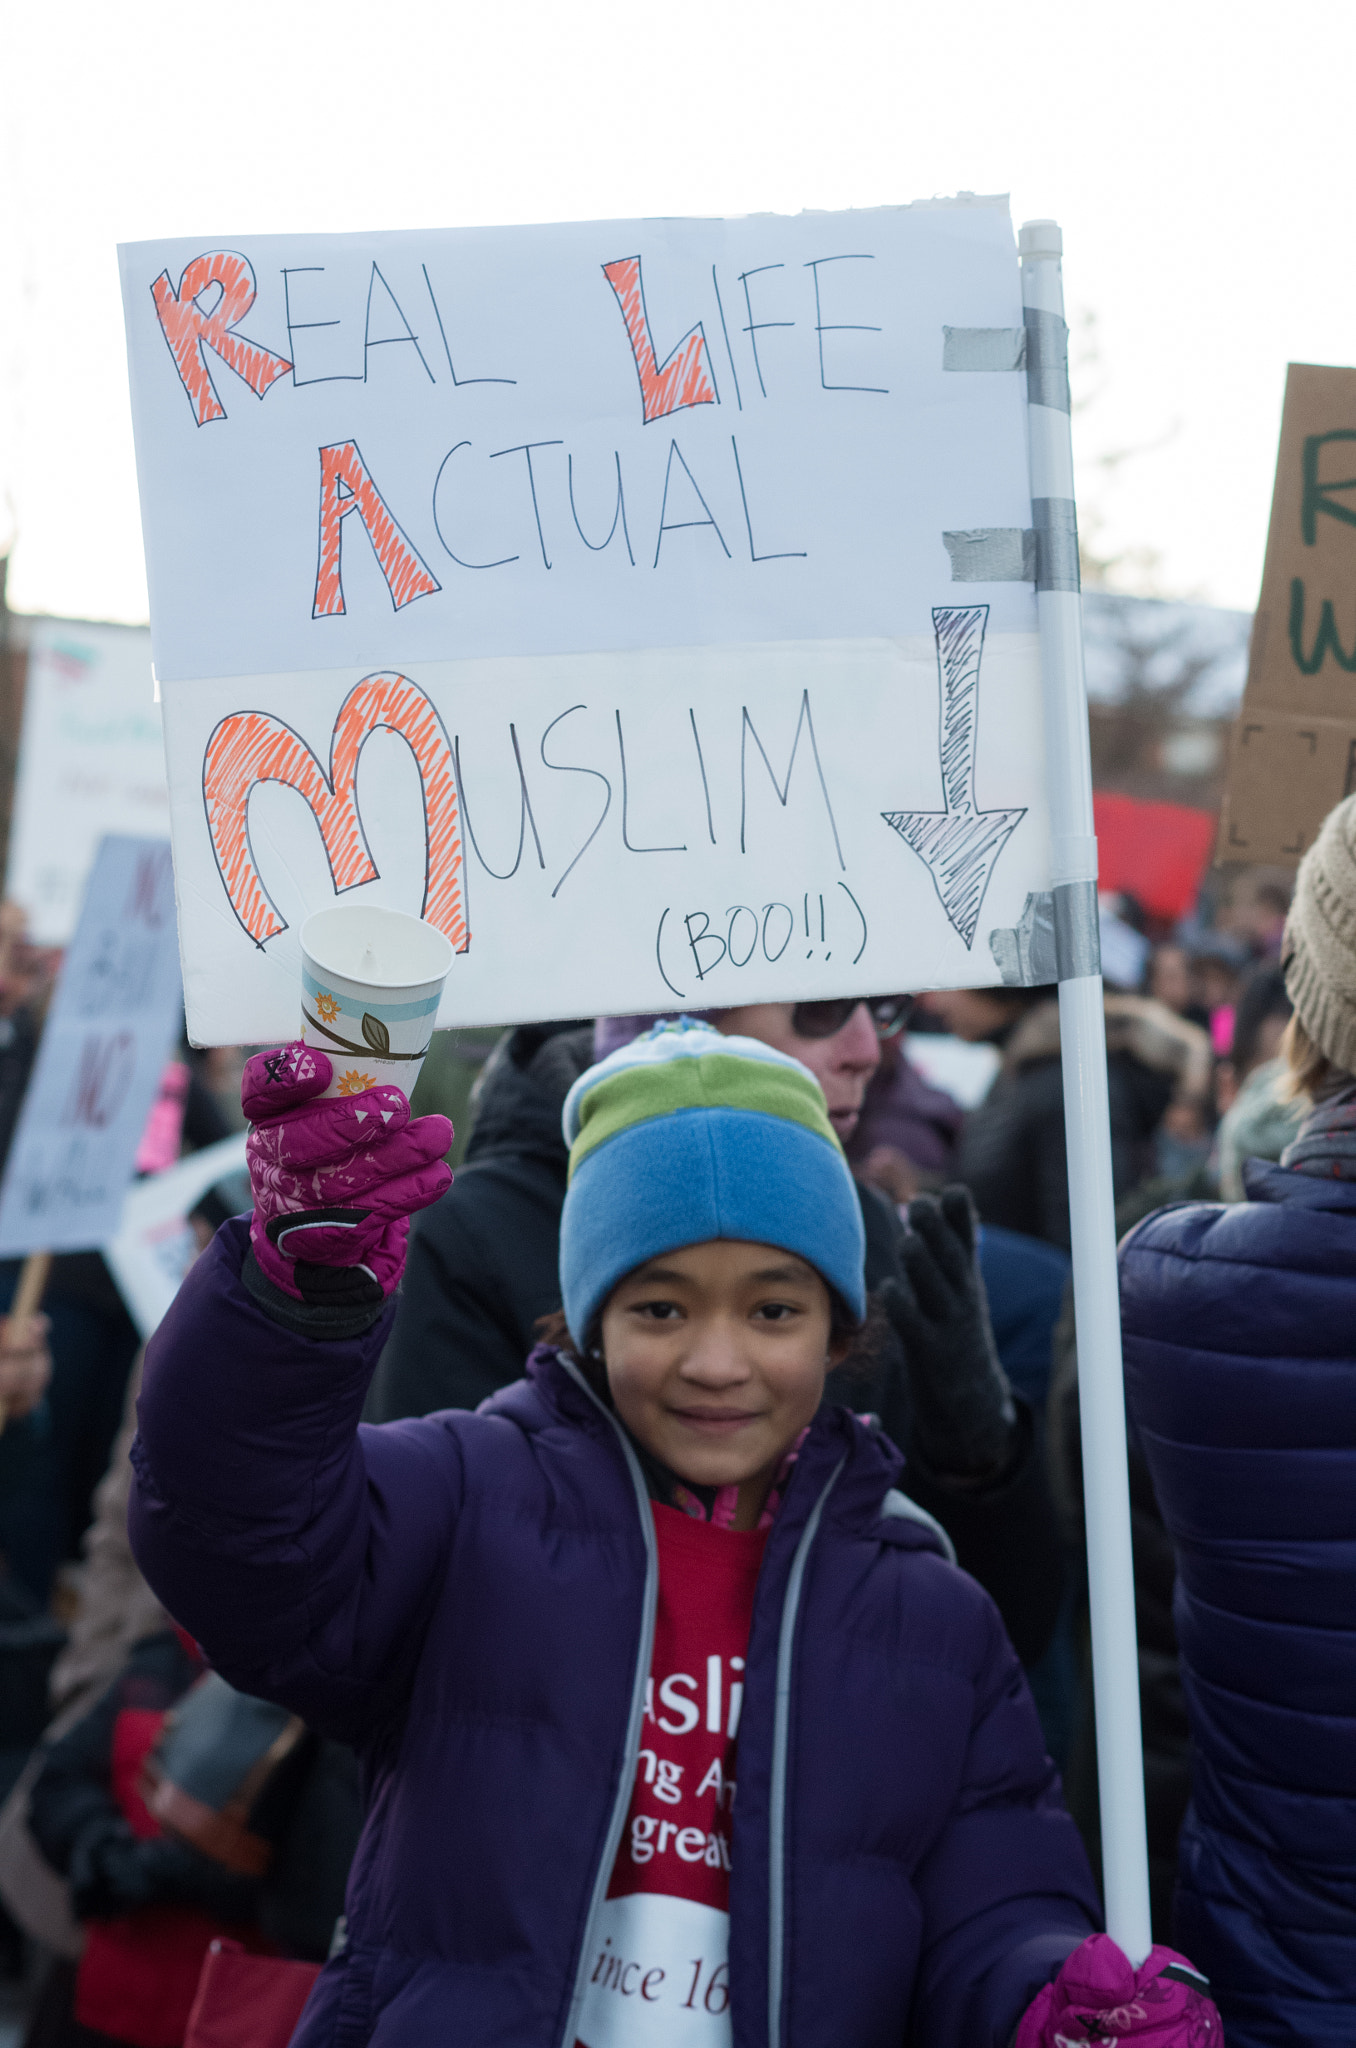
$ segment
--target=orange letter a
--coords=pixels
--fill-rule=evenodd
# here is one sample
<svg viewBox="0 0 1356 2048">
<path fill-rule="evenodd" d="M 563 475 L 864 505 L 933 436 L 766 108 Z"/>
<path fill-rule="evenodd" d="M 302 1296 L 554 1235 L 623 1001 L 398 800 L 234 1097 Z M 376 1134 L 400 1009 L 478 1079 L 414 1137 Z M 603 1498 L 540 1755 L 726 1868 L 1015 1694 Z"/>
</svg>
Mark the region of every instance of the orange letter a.
<svg viewBox="0 0 1356 2048">
<path fill-rule="evenodd" d="M 370 540 L 396 610 L 441 588 L 387 508 L 355 444 L 352 440 L 320 448 L 321 478 L 318 568 L 313 609 L 313 618 L 345 615 L 341 570 L 341 531 L 343 519 L 356 510 Z"/>
</svg>

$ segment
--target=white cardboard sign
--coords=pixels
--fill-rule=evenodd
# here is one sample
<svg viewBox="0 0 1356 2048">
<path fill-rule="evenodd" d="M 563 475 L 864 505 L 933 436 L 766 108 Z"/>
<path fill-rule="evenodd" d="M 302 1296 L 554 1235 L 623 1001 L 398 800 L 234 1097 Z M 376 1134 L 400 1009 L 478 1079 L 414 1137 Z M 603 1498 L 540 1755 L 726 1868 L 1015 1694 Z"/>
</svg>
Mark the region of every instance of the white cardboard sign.
<svg viewBox="0 0 1356 2048">
<path fill-rule="evenodd" d="M 68 1251 L 98 1247 L 117 1229 L 137 1150 L 179 1024 L 180 998 L 171 861 L 168 842 L 109 836 L 100 845 L 73 940 L 66 952 L 0 1187 L 0 1257 L 13 1258 L 35 1250 Z"/>
<path fill-rule="evenodd" d="M 31 937 L 40 945 L 65 945 L 72 935 L 97 848 L 105 833 L 168 837 L 169 814 L 160 708 L 154 700 L 150 634 L 146 629 L 42 617 L 30 624 L 23 716 L 6 881 L 6 892 L 27 910 Z"/>
<path fill-rule="evenodd" d="M 1032 519 L 1027 447 L 1018 265 L 1005 206 L 978 202 L 834 215 L 128 245 L 121 257 L 156 663 L 162 681 L 189 1026 L 198 1042 L 255 1041 L 297 1028 L 299 919 L 341 892 L 422 912 L 457 948 L 442 1024 L 801 998 L 998 980 L 988 932 L 1013 925 L 1049 875 L 1036 611 L 1022 544 Z M 995 337 L 955 375 L 947 334 Z"/>
<path fill-rule="evenodd" d="M 244 1131 L 190 1154 L 168 1168 L 134 1183 L 127 1192 L 117 1233 L 102 1247 L 104 1257 L 144 1343 L 157 1329 L 200 1250 L 189 1212 L 218 1182 L 242 1180 L 239 1193 L 242 1206 L 249 1201 Z"/>
</svg>

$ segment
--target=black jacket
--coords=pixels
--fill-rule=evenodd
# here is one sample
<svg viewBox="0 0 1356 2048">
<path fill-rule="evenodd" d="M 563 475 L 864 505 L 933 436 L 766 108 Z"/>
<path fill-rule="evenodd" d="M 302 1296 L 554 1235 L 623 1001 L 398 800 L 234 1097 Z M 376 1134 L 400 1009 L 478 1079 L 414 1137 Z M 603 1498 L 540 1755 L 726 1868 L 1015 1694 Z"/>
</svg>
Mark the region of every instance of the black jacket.
<svg viewBox="0 0 1356 2048">
<path fill-rule="evenodd" d="M 448 1407 L 469 1408 L 521 1377 L 538 1318 L 560 1308 L 557 1239 L 568 1170 L 560 1116 L 567 1089 L 592 1061 L 592 1026 L 568 1024 L 520 1027 L 500 1043 L 482 1078 L 477 1118 L 464 1163 L 448 1195 L 414 1220 L 396 1323 L 376 1376 L 366 1413 L 383 1422 Z M 887 1331 L 871 1369 L 830 1375 L 828 1396 L 858 1411 L 873 1411 L 908 1458 L 907 1489 L 948 1531 L 961 1563 L 994 1597 L 1018 1653 L 1028 1663 L 1040 1655 L 1053 1632 L 1062 1587 L 1062 1548 L 1041 1452 L 1029 1414 L 1021 1408 L 1022 1439 L 1015 1461 L 999 1484 L 980 1490 L 964 1489 L 929 1474 L 911 1444 L 907 1373 L 899 1342 Z M 904 1226 L 887 1200 L 858 1183 L 867 1240 L 865 1272 L 869 1290 L 893 1273 Z"/>
<path fill-rule="evenodd" d="M 1052 1000 L 1033 1007 L 1007 1037 L 1002 1068 L 986 1098 L 966 1118 L 952 1172 L 970 1188 L 983 1221 L 1039 1238 L 1068 1250 L 1071 1244 L 1058 1007 Z M 1203 1100 L 1210 1084 L 1212 1063 L 1208 1036 L 1155 1001 L 1113 994 L 1105 999 L 1113 1182 L 1118 1200 L 1155 1170 L 1154 1136 L 1174 1095 Z"/>
</svg>

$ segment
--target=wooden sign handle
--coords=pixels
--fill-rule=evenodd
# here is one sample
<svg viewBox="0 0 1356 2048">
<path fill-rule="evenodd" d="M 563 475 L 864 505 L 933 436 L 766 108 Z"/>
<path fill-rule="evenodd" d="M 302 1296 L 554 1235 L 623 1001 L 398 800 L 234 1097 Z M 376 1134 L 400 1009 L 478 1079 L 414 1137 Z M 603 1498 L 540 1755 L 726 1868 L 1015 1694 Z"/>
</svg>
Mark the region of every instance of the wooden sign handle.
<svg viewBox="0 0 1356 2048">
<path fill-rule="evenodd" d="M 11 1331 L 19 1331 L 26 1322 L 38 1312 L 51 1272 L 53 1253 L 37 1251 L 28 1254 L 24 1261 L 11 1305 L 0 1329 L 0 1349 L 8 1342 Z M 7 1404 L 0 1398 L 0 1434 L 8 1421 Z"/>
<path fill-rule="evenodd" d="M 24 1322 L 38 1312 L 49 1279 L 54 1255 L 44 1251 L 36 1251 L 26 1255 L 15 1292 L 6 1319 L 9 1324 Z"/>
</svg>

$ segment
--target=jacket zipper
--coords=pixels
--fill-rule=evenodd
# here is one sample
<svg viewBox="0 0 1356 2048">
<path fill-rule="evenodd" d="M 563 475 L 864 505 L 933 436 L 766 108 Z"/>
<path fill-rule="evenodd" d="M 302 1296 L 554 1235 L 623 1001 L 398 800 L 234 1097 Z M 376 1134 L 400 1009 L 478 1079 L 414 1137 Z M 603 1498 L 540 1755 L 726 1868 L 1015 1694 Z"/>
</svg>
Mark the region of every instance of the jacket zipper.
<svg viewBox="0 0 1356 2048">
<path fill-rule="evenodd" d="M 606 1897 L 631 1801 L 641 1738 L 647 1680 L 651 1670 L 656 1622 L 658 1583 L 658 1554 L 648 1493 L 642 1471 L 623 1428 L 566 1357 L 558 1359 L 607 1420 L 618 1438 L 636 1495 L 647 1559 L 640 1641 L 634 1675 L 623 1769 L 591 1895 L 576 1977 L 560 2048 L 574 2048 L 577 2025 L 585 1994 L 597 1920 Z"/>
<path fill-rule="evenodd" d="M 577 2022 L 586 1992 L 596 1921 L 606 1897 L 631 1800 L 643 1721 L 646 1683 L 652 1664 L 657 1607 L 658 1557 L 648 1492 L 643 1474 L 623 1428 L 567 1358 L 559 1361 L 610 1424 L 620 1444 L 636 1496 L 647 1560 L 641 1638 L 634 1674 L 623 1772 L 593 1886 L 572 1996 L 560 2048 L 575 2048 Z M 826 1505 L 848 1459 L 844 1451 L 824 1485 L 797 1544 L 784 1598 L 778 1645 L 770 1811 L 768 2048 L 782 2048 L 785 1911 L 785 1810 L 788 1763 L 791 1678 L 796 1623 L 808 1557 Z"/>
<path fill-rule="evenodd" d="M 825 1484 L 806 1523 L 795 1552 L 785 1594 L 778 1643 L 769 1826 L 768 2048 L 782 2048 L 784 1989 L 786 1806 L 792 1666 L 796 1624 L 808 1557 L 828 1499 L 846 1463 L 848 1454 L 844 1451 Z"/>
</svg>

